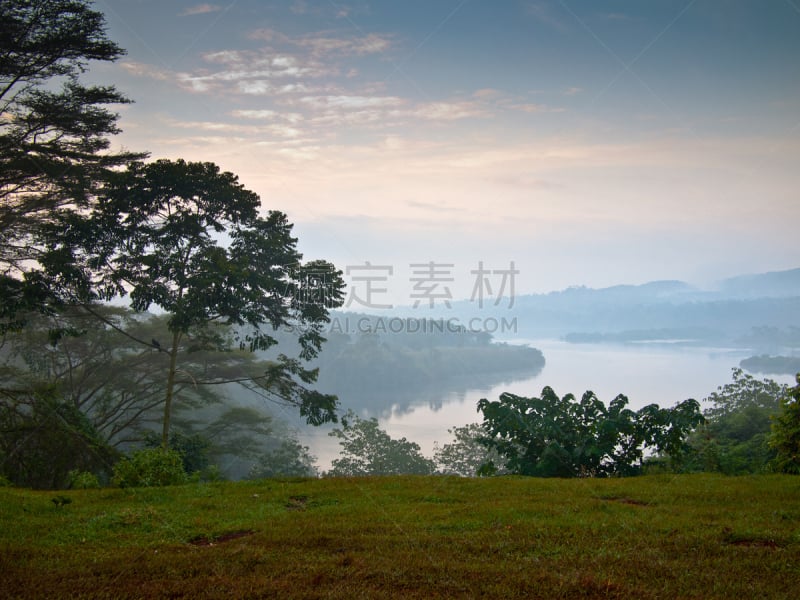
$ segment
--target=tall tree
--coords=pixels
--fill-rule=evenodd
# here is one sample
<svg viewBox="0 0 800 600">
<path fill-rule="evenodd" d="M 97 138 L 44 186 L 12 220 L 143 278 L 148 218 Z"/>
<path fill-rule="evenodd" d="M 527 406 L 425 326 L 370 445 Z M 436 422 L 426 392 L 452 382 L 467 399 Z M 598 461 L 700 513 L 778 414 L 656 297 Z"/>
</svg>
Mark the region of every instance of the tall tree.
<svg viewBox="0 0 800 600">
<path fill-rule="evenodd" d="M 92 275 L 91 286 L 106 300 L 118 295 L 129 296 L 134 310 L 143 312 L 154 305 L 168 314 L 169 340 L 152 340 L 153 347 L 167 354 L 168 366 L 164 404 L 162 442 L 167 448 L 172 405 L 178 379 L 182 340 L 189 335 L 214 349 L 268 350 L 278 342 L 271 332 L 288 326 L 298 332 L 299 354 L 295 359 L 281 353 L 256 382 L 268 392 L 297 407 L 311 424 L 334 420 L 336 399 L 304 387 L 316 380 L 317 371 L 305 368 L 303 363 L 316 357 L 323 341 L 322 329 L 329 319 L 328 310 L 342 305 L 344 284 L 340 272 L 327 261 L 303 262 L 285 214 L 274 210 L 260 217 L 260 198 L 240 184 L 236 176 L 210 163 L 161 160 L 150 163 L 132 162 L 125 171 L 113 174 L 99 194 L 97 204 L 88 220 L 68 214 L 54 231 L 50 251 L 54 256 L 71 255 L 67 263 L 79 265 Z M 232 339 L 218 334 L 213 325 L 221 323 L 232 326 Z"/>
<path fill-rule="evenodd" d="M 117 115 L 109 110 L 110 105 L 128 103 L 128 99 L 111 86 L 86 86 L 79 80 L 91 61 L 114 61 L 125 52 L 106 37 L 103 14 L 91 9 L 88 0 L 4 0 L 0 5 L 0 333 L 20 324 L 20 313 L 31 308 L 41 309 L 52 304 L 59 289 L 41 277 L 41 246 L 36 242 L 41 225 L 54 222 L 61 213 L 79 211 L 89 205 L 97 187 L 110 169 L 144 155 L 111 151 L 109 137 L 118 133 Z"/>
</svg>

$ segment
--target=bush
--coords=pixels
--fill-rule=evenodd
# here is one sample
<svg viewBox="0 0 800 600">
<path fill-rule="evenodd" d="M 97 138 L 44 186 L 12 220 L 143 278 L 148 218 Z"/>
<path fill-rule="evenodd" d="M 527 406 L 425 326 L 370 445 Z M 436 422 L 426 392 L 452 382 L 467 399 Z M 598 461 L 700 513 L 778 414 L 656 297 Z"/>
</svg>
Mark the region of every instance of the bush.
<svg viewBox="0 0 800 600">
<path fill-rule="evenodd" d="M 310 454 L 309 449 L 294 438 L 281 440 L 280 445 L 265 453 L 259 457 L 259 461 L 250 470 L 248 477 L 254 479 L 284 477 L 317 477 L 317 471 L 314 465 L 315 457 Z"/>
<path fill-rule="evenodd" d="M 164 450 L 160 448 L 138 450 L 129 457 L 123 459 L 115 465 L 112 483 L 121 487 L 151 487 L 183 484 L 187 482 L 188 478 L 184 469 L 182 455 L 174 450 Z"/>
<path fill-rule="evenodd" d="M 169 437 L 169 448 L 176 451 L 181 455 L 184 471 L 188 474 L 203 473 L 208 469 L 210 464 L 208 454 L 211 447 L 211 442 L 199 433 L 189 434 L 178 431 L 171 431 Z M 146 447 L 154 449 L 161 448 L 162 440 L 159 434 L 150 432 L 145 435 L 144 443 Z"/>
<path fill-rule="evenodd" d="M 775 449 L 777 453 L 774 463 L 775 468 L 782 473 L 800 474 L 800 372 L 796 377 L 797 385 L 787 391 L 781 402 L 781 412 L 773 418 L 772 433 L 769 439 L 770 446 Z"/>
<path fill-rule="evenodd" d="M 73 489 L 94 489 L 100 487 L 100 483 L 96 475 L 90 472 L 76 470 L 68 472 L 69 487 Z"/>
</svg>

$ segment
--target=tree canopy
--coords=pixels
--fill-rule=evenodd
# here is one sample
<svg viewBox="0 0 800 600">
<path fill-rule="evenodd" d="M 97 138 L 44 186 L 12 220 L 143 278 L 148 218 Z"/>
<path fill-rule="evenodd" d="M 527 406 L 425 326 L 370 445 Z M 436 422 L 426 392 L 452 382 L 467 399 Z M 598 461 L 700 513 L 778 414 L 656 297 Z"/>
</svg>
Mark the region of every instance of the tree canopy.
<svg viewBox="0 0 800 600">
<path fill-rule="evenodd" d="M 464 477 L 473 477 L 479 474 L 483 466 L 491 463 L 493 474 L 507 474 L 504 457 L 495 449 L 487 448 L 486 441 L 488 433 L 482 425 L 477 423 L 473 423 L 464 426 L 451 428 L 447 431 L 454 437 L 453 441 L 441 445 L 434 443 L 434 458 L 438 472 L 447 475 L 456 475 Z"/>
<path fill-rule="evenodd" d="M 332 461 L 332 468 L 327 474 L 334 476 L 354 476 L 411 474 L 430 475 L 435 471 L 435 463 L 421 454 L 419 445 L 404 438 L 393 439 L 388 433 L 381 429 L 376 418 L 362 419 L 350 412 L 347 416 L 343 427 L 334 429 L 329 435 L 339 438 L 341 447 L 340 457 Z"/>
<path fill-rule="evenodd" d="M 786 387 L 770 379 L 759 380 L 738 368 L 733 368 L 733 381 L 722 386 L 703 400 L 711 405 L 704 411 L 705 425 L 690 437 L 689 442 L 693 448 L 693 468 L 698 470 L 719 471 L 728 474 L 758 473 L 768 470 L 777 453 L 769 446 L 768 441 L 772 419 L 780 410 L 781 398 L 786 394 Z"/>
<path fill-rule="evenodd" d="M 292 226 L 283 212 L 271 211 L 261 217 L 259 196 L 245 188 L 232 173 L 222 171 L 212 163 L 160 160 L 150 163 L 132 162 L 127 169 L 109 176 L 90 215 L 66 215 L 59 224 L 51 227 L 48 253 L 59 265 L 58 276 L 71 282 L 87 283 L 100 300 L 109 300 L 117 296 L 129 297 L 136 312 L 155 307 L 167 313 L 170 339 L 149 342 L 169 357 L 163 424 L 163 446 L 168 446 L 171 409 L 182 339 L 190 334 L 207 346 L 221 351 L 235 347 L 252 351 L 269 349 L 278 342 L 272 331 L 285 326 L 296 330 L 300 356 L 294 358 L 282 353 L 258 380 L 264 389 L 297 406 L 311 424 L 335 420 L 335 399 L 303 387 L 316 379 L 317 372 L 302 365 L 316 356 L 322 346 L 322 328 L 328 320 L 328 310 L 342 304 L 344 284 L 339 270 L 323 260 L 304 263 L 291 234 Z M 214 330 L 216 323 L 229 326 L 232 340 Z"/>
<path fill-rule="evenodd" d="M 285 214 L 274 210 L 261 217 L 259 196 L 245 188 L 232 173 L 222 171 L 212 163 L 160 160 L 150 163 L 132 162 L 126 170 L 110 176 L 89 218 L 68 214 L 53 232 L 51 254 L 70 256 L 66 262 L 82 273 L 72 279 L 89 280 L 101 299 L 129 295 L 133 309 L 143 312 L 154 305 L 167 313 L 171 339 L 151 344 L 169 355 L 162 438 L 164 447 L 168 446 L 170 417 L 182 338 L 190 333 L 218 351 L 229 348 L 230 340 L 213 332 L 214 323 L 229 325 L 238 348 L 264 351 L 278 342 L 270 330 L 292 326 L 298 333 L 299 359 L 281 354 L 261 378 L 262 387 L 297 406 L 311 424 L 334 420 L 336 399 L 304 388 L 294 378 L 308 384 L 316 380 L 317 371 L 304 368 L 302 363 L 315 357 L 322 346 L 322 328 L 328 320 L 328 309 L 342 305 L 344 283 L 339 270 L 323 260 L 303 264 Z"/>
<path fill-rule="evenodd" d="M 544 387 L 540 398 L 529 398 L 503 392 L 497 401 L 479 400 L 478 410 L 483 413 L 483 425 L 488 433 L 485 443 L 505 457 L 510 471 L 516 474 L 550 477 L 628 475 L 640 472 L 647 448 L 678 461 L 687 450 L 684 437 L 703 420 L 696 400 L 687 400 L 668 410 L 651 404 L 635 412 L 627 408 L 628 398 L 620 394 L 607 406 L 588 390 L 578 403 L 571 393 L 561 398 L 549 387 Z M 487 465 L 485 471 L 491 471 L 492 465 Z"/>
<path fill-rule="evenodd" d="M 111 169 L 145 155 L 110 151 L 110 136 L 118 133 L 117 116 L 107 107 L 130 102 L 112 86 L 85 85 L 79 80 L 91 61 L 114 61 L 125 52 L 106 36 L 104 17 L 85 0 L 7 0 L 0 5 L 0 196 L 0 332 L 19 325 L 23 311 L 48 308 L 58 299 L 60 287 L 42 277 L 42 245 L 39 235 L 41 227 L 52 223 L 66 213 L 78 214 L 92 203 L 95 193 Z"/>
</svg>

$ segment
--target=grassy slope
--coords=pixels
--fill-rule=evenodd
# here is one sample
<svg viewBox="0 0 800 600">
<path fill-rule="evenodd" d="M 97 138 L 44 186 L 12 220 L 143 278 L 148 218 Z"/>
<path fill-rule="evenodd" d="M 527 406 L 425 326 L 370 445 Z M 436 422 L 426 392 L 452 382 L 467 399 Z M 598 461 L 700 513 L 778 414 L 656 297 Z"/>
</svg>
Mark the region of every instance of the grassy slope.
<svg viewBox="0 0 800 600">
<path fill-rule="evenodd" d="M 403 598 L 487 597 L 496 598 L 768 598 L 800 598 L 800 477 L 772 476 L 731 478 L 704 476 L 657 476 L 610 480 L 474 479 L 410 477 L 247 482 L 133 490 L 110 489 L 66 492 L 72 503 L 59 508 L 50 501 L 59 493 L 0 488 L 0 598 L 154 598 L 158 597 Z M 208 543 L 220 535 L 249 530 L 250 535 Z"/>
</svg>

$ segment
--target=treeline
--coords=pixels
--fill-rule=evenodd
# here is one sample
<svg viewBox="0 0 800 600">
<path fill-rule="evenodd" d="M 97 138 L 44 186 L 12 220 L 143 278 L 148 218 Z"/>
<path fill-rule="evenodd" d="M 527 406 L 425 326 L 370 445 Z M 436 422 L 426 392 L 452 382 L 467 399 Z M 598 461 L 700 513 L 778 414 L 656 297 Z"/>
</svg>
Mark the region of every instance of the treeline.
<svg viewBox="0 0 800 600">
<path fill-rule="evenodd" d="M 761 355 L 747 358 L 740 361 L 740 366 L 744 369 L 752 373 L 776 374 L 791 375 L 800 372 L 800 357 L 775 356 Z"/>
<path fill-rule="evenodd" d="M 18 485 L 40 488 L 64 488 L 92 474 L 98 483 L 111 481 L 116 463 L 136 449 L 160 447 L 164 397 L 169 364 L 160 341 L 169 338 L 168 316 L 137 313 L 120 307 L 95 307 L 102 320 L 78 310 L 49 317 L 31 315 L 24 330 L 6 333 L 0 351 L 0 433 L 0 476 Z M 297 434 L 273 416 L 270 406 L 281 401 L 273 388 L 262 378 L 272 365 L 247 350 L 219 350 L 209 339 L 207 330 L 201 335 L 185 335 L 180 342 L 181 370 L 176 380 L 169 446 L 179 453 L 184 472 L 205 478 L 237 478 L 269 474 L 315 475 L 312 455 L 297 441 Z M 214 333 L 222 338 L 233 335 L 229 328 L 219 325 Z"/>
<path fill-rule="evenodd" d="M 529 346 L 493 343 L 491 334 L 481 331 L 471 331 L 463 327 L 442 325 L 442 322 L 422 319 L 405 319 L 398 321 L 403 327 L 393 326 L 391 320 L 370 316 L 368 332 L 350 334 L 328 333 L 325 349 L 315 363 L 320 369 L 319 385 L 344 397 L 349 393 L 367 390 L 383 393 L 399 390 L 418 390 L 444 382 L 461 380 L 473 382 L 477 379 L 488 383 L 513 373 L 536 374 L 544 367 L 545 359 L 540 350 Z M 349 319 L 365 317 L 348 315 Z"/>
</svg>

